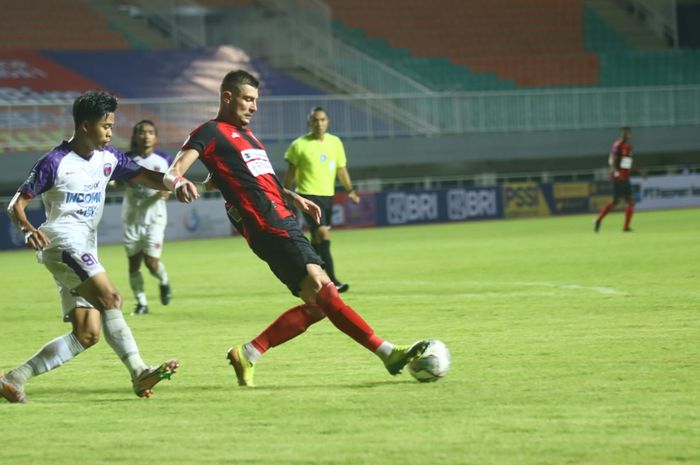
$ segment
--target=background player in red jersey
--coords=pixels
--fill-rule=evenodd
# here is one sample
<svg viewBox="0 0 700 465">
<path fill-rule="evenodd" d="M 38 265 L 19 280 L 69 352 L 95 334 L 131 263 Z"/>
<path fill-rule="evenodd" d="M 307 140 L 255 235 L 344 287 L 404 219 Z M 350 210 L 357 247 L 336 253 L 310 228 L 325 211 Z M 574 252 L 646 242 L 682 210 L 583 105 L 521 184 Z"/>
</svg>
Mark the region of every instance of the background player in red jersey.
<svg viewBox="0 0 700 465">
<path fill-rule="evenodd" d="M 240 386 L 253 386 L 254 365 L 266 351 L 303 333 L 308 327 L 326 317 L 338 328 L 381 359 L 391 375 L 399 374 L 405 365 L 424 351 L 428 344 L 428 340 L 421 340 L 409 346 L 396 346 L 376 335 L 370 326 L 349 306 L 341 299 L 334 284 L 322 268 L 324 264 L 300 228 L 293 212 L 293 204 L 318 222 L 320 218 L 320 209 L 316 204 L 283 187 L 279 179 L 275 174 L 264 147 L 251 131 L 248 126 L 257 110 L 259 81 L 245 70 L 229 72 L 223 79 L 220 89 L 220 107 L 216 118 L 201 125 L 192 132 L 165 176 L 166 181 L 181 201 L 189 202 L 198 197 L 195 190 L 182 177 L 196 160 L 200 159 L 208 169 L 211 183 L 222 192 L 230 220 L 247 241 L 254 253 L 268 264 L 273 273 L 304 303 L 284 312 L 258 336 L 245 344 L 231 347 L 226 354 L 235 371 Z"/>
<path fill-rule="evenodd" d="M 630 225 L 634 209 L 634 198 L 630 179 L 632 168 L 632 161 L 633 151 L 632 146 L 629 142 L 631 138 L 631 129 L 625 126 L 621 131 L 621 136 L 613 144 L 611 152 L 609 156 L 609 164 L 611 168 L 610 177 L 613 187 L 613 199 L 602 208 L 594 224 L 595 233 L 599 231 L 602 221 L 605 217 L 623 198 L 626 202 L 625 213 L 625 218 L 623 231 L 627 232 L 631 231 Z"/>
</svg>

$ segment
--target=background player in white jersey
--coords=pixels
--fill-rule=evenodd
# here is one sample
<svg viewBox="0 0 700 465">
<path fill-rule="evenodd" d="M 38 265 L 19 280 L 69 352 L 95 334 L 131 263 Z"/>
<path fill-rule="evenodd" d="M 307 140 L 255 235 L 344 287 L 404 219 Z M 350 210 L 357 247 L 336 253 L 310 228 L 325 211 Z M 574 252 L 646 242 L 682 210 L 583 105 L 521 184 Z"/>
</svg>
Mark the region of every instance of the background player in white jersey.
<svg viewBox="0 0 700 465">
<path fill-rule="evenodd" d="M 78 97 L 73 104 L 74 135 L 39 159 L 9 205 L 8 212 L 16 226 L 24 233 L 27 245 L 36 251 L 39 259 L 53 275 L 60 295 L 64 320 L 72 323 L 72 331 L 49 342 L 27 361 L 0 378 L 0 394 L 10 402 L 27 402 L 23 387 L 29 379 L 58 367 L 98 342 L 102 328 L 105 339 L 129 370 L 135 393 L 140 397 L 150 397 L 153 386 L 163 379 L 169 379 L 178 367 L 177 361 L 170 360 L 158 366 L 147 366 L 142 359 L 138 347 L 121 311 L 122 298 L 98 260 L 96 231 L 103 212 L 105 189 L 111 179 L 141 183 L 156 189 L 164 189 L 163 174 L 144 169 L 117 150 L 108 146 L 112 136 L 117 100 L 113 95 L 98 91 L 89 91 Z M 29 222 L 24 209 L 36 195 L 42 195 L 47 219 L 38 229 Z M 196 187 L 184 179 L 184 191 L 196 193 Z"/>
<path fill-rule="evenodd" d="M 164 263 L 160 261 L 167 222 L 167 208 L 165 199 L 170 195 L 169 191 L 159 191 L 139 184 L 127 183 L 125 191 L 122 214 L 123 226 L 123 239 L 129 263 L 129 283 L 137 302 L 133 315 L 142 315 L 148 313 L 148 305 L 141 268 L 142 261 L 153 276 L 159 280 L 160 300 L 163 305 L 168 305 L 171 298 L 171 290 L 168 275 Z M 173 160 L 168 154 L 154 149 L 157 142 L 157 128 L 151 120 L 143 120 L 134 125 L 131 143 L 131 150 L 125 154 L 139 165 L 156 172 L 165 173 Z"/>
</svg>

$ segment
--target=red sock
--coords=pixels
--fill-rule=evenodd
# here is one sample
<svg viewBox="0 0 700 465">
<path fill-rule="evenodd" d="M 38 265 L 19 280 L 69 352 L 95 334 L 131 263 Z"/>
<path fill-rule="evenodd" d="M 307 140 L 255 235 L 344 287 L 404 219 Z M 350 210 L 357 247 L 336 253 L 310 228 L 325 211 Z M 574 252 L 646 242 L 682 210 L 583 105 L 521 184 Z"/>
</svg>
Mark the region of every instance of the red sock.
<svg viewBox="0 0 700 465">
<path fill-rule="evenodd" d="M 283 313 L 259 335 L 251 341 L 254 346 L 261 354 L 267 351 L 271 347 L 277 346 L 305 332 L 308 327 L 321 320 L 324 316 L 319 312 L 308 311 L 316 306 L 304 304 L 291 308 Z"/>
<path fill-rule="evenodd" d="M 615 204 L 611 201 L 604 206 L 602 207 L 596 220 L 596 222 L 601 222 L 606 215 L 613 209 L 614 205 Z"/>
<path fill-rule="evenodd" d="M 627 205 L 625 209 L 625 217 L 624 228 L 625 230 L 629 229 L 629 228 L 634 211 L 634 205 Z"/>
<path fill-rule="evenodd" d="M 323 310 L 329 319 L 336 327 L 369 350 L 373 352 L 380 346 L 383 341 L 380 337 L 376 335 L 370 326 L 350 307 L 346 305 L 340 297 L 333 282 L 329 282 L 321 288 L 317 295 L 317 303 Z"/>
</svg>

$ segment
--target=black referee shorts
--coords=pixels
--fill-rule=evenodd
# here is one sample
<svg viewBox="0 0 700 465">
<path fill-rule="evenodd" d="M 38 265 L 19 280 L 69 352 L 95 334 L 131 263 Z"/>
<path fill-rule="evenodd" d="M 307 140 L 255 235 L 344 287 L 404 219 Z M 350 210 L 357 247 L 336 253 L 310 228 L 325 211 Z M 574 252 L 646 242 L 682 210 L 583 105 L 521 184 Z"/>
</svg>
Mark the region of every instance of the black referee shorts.
<svg viewBox="0 0 700 465">
<path fill-rule="evenodd" d="M 298 194 L 301 196 L 317 204 L 321 210 L 321 215 L 320 222 L 317 224 L 314 219 L 310 215 L 303 213 L 305 222 L 312 232 L 317 230 L 321 226 L 331 226 L 332 212 L 333 202 L 332 204 L 333 196 L 320 196 L 304 194 Z"/>
<path fill-rule="evenodd" d="M 287 217 L 274 226 L 285 231 L 288 235 L 257 231 L 251 234 L 250 239 L 251 248 L 258 257 L 265 261 L 278 279 L 287 286 L 294 296 L 298 296 L 302 281 L 307 275 L 306 264 L 316 264 L 324 268 L 325 264 L 318 255 L 302 231 L 294 217 Z"/>
</svg>

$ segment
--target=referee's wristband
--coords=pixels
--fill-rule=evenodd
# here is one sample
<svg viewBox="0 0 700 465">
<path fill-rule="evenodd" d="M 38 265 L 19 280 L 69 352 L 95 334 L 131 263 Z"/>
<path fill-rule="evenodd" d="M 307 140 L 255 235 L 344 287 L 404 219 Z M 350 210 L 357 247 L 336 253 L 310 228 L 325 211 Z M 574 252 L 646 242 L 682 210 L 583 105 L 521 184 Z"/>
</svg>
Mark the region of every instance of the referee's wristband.
<svg viewBox="0 0 700 465">
<path fill-rule="evenodd" d="M 355 188 L 354 188 L 352 188 L 346 192 L 349 194 L 350 194 L 357 191 L 356 190 Z"/>
</svg>

